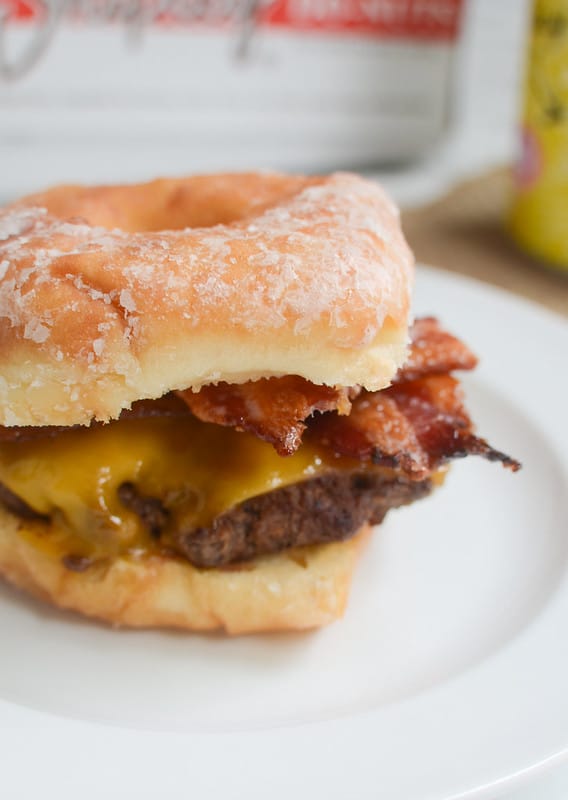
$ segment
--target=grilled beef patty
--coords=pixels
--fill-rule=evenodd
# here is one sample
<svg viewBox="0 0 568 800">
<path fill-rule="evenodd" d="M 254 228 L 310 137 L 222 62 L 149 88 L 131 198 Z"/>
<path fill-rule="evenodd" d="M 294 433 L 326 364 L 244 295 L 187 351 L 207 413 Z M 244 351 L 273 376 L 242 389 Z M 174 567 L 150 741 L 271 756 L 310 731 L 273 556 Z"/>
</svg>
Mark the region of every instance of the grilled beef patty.
<svg viewBox="0 0 568 800">
<path fill-rule="evenodd" d="M 410 503 L 429 494 L 433 487 L 430 480 L 412 481 L 399 477 L 360 471 L 333 471 L 322 476 L 286 486 L 249 499 L 215 518 L 209 526 L 190 529 L 172 529 L 170 514 L 160 499 L 141 494 L 133 483 L 122 484 L 118 492 L 122 504 L 137 514 L 154 539 L 159 539 L 166 527 L 169 547 L 198 567 L 219 567 L 295 547 L 340 541 L 350 538 L 366 523 L 379 524 L 389 509 Z M 0 483 L 0 502 L 10 511 L 23 519 L 49 522 L 49 518 L 35 511 Z"/>
<path fill-rule="evenodd" d="M 381 522 L 389 509 L 410 503 L 429 494 L 432 489 L 431 480 L 411 481 L 398 477 L 386 478 L 378 473 L 334 471 L 322 476 L 286 486 L 247 500 L 219 516 L 207 527 L 170 531 L 168 538 L 177 552 L 198 567 L 216 567 L 252 559 L 257 556 L 273 553 L 294 547 L 340 541 L 351 537 L 367 522 L 377 524 Z M 130 483 L 127 492 L 120 492 L 122 501 L 129 495 L 128 507 L 135 511 L 155 537 L 157 517 L 156 498 L 141 496 Z"/>
</svg>

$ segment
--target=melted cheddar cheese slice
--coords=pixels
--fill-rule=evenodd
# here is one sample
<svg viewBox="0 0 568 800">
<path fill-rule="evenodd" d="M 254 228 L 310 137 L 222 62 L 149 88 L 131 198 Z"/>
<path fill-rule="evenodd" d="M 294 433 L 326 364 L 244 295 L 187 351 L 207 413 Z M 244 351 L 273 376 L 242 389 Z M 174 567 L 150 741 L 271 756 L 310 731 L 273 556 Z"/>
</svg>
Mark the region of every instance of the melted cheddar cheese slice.
<svg viewBox="0 0 568 800">
<path fill-rule="evenodd" d="M 160 499 L 170 514 L 169 525 L 190 528 L 207 525 L 218 515 L 246 499 L 282 486 L 318 475 L 330 467 L 325 455 L 305 443 L 294 455 L 284 458 L 277 455 L 272 446 L 250 435 L 188 417 L 163 417 L 123 420 L 102 426 L 64 431 L 54 436 L 0 445 L 0 481 L 37 511 L 51 516 L 52 524 L 38 523 L 26 526 L 24 535 L 33 537 L 35 545 L 62 555 L 69 553 L 92 557 L 158 548 L 137 515 L 122 504 L 118 495 L 120 484 L 133 483 L 140 494 Z M 167 532 L 160 546 L 167 542 Z"/>
</svg>

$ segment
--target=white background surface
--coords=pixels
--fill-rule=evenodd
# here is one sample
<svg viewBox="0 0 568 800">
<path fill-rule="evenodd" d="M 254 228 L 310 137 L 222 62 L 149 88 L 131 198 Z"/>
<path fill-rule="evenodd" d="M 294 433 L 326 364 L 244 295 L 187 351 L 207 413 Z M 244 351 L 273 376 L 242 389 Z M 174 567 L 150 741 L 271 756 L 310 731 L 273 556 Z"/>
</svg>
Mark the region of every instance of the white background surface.
<svg viewBox="0 0 568 800">
<path fill-rule="evenodd" d="M 414 130 L 421 115 L 404 111 L 411 116 L 378 113 L 404 85 L 404 107 L 437 97 L 431 89 L 423 99 L 424 88 L 443 72 L 444 58 L 438 45 L 418 62 L 428 67 L 423 70 L 408 67 L 406 78 L 394 53 L 378 56 L 371 42 L 323 44 L 318 48 L 317 38 L 301 46 L 283 38 L 273 42 L 272 62 L 234 65 L 222 41 L 178 38 L 168 52 L 169 39 L 144 37 L 139 46 L 126 48 L 124 27 L 118 26 L 111 33 L 88 31 L 82 43 L 80 31 L 58 31 L 39 66 L 18 82 L 0 85 L 0 200 L 56 182 L 143 180 L 161 174 L 254 167 L 316 170 L 372 164 L 371 154 L 403 147 L 400 140 L 407 138 L 407 150 L 422 134 L 428 139 L 427 119 L 418 133 Z M 399 171 L 380 172 L 382 178 L 399 202 L 416 203 L 436 195 L 458 178 L 510 159 L 514 147 L 519 85 L 523 59 L 528 0 L 465 0 L 465 38 L 448 75 L 454 86 L 449 133 L 423 162 Z M 388 72 L 390 59 L 394 59 L 394 94 L 384 76 Z M 11 28 L 6 40 L 13 45 L 15 31 Z"/>
</svg>

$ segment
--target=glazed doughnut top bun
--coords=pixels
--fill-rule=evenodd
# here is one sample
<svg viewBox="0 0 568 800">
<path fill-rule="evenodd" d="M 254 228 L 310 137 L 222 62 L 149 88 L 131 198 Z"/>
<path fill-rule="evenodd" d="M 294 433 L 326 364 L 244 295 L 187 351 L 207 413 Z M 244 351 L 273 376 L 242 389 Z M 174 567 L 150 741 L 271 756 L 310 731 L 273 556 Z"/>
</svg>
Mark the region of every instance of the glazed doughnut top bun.
<svg viewBox="0 0 568 800">
<path fill-rule="evenodd" d="M 0 222 L 5 249 L 2 264 L 4 286 L 12 287 L 2 298 L 0 326 L 2 384 L 0 388 L 0 423 L 10 425 L 69 425 L 111 420 L 136 400 L 159 397 L 171 390 L 194 388 L 221 381 L 240 383 L 261 377 L 295 374 L 317 384 L 365 387 L 373 391 L 387 386 L 405 358 L 413 260 L 401 233 L 397 211 L 378 186 L 349 174 L 316 179 L 274 175 L 227 175 L 175 181 L 157 181 L 142 187 L 58 188 L 26 199 L 5 210 Z"/>
<path fill-rule="evenodd" d="M 311 628 L 342 615 L 357 554 L 370 524 L 380 524 L 388 510 L 427 495 L 442 480 L 447 460 L 472 452 L 517 468 L 518 464 L 474 435 L 453 370 L 474 368 L 476 359 L 468 348 L 430 317 L 409 324 L 413 260 L 400 228 L 398 211 L 378 185 L 351 174 L 311 177 L 248 173 L 201 176 L 124 186 L 61 186 L 20 200 L 0 210 L 0 575 L 46 601 L 118 624 L 241 632 Z"/>
</svg>

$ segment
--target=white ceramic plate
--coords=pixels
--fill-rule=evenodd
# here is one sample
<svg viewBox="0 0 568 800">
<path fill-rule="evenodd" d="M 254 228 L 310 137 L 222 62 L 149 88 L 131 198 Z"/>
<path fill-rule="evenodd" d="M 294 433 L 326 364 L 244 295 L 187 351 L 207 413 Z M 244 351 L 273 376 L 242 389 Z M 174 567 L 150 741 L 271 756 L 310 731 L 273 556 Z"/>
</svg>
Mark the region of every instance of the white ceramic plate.
<svg viewBox="0 0 568 800">
<path fill-rule="evenodd" d="M 350 605 L 344 620 L 317 633 L 240 639 L 160 633 L 115 631 L 42 606 L 3 586 L 0 591 L 0 794 L 6 798 L 198 797 L 286 800 L 293 798 L 383 798 L 387 800 L 435 800 L 496 795 L 502 787 L 560 756 L 568 747 L 568 457 L 568 326 L 559 318 L 488 287 L 428 268 L 419 268 L 416 313 L 435 313 L 483 356 L 479 369 L 465 380 L 470 407 L 484 436 L 525 463 L 517 475 L 475 457 L 455 465 L 444 487 L 425 501 L 391 514 L 385 525 L 378 529 L 356 575 Z"/>
</svg>

